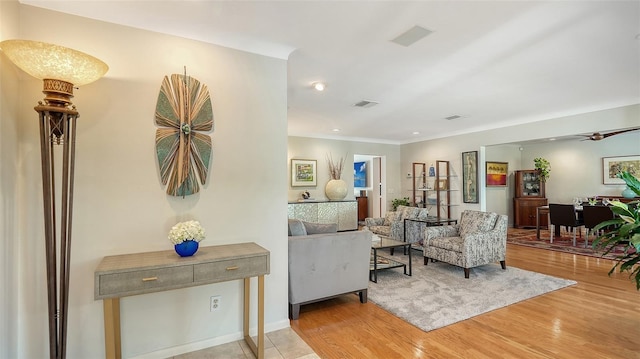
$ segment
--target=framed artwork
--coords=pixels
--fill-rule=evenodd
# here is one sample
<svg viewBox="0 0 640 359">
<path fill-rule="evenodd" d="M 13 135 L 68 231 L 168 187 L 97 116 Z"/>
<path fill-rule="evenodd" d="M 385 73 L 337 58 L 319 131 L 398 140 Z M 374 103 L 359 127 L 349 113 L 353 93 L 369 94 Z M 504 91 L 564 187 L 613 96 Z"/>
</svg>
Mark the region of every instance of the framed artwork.
<svg viewBox="0 0 640 359">
<path fill-rule="evenodd" d="M 291 161 L 291 187 L 315 187 L 317 184 L 317 160 L 293 159 Z"/>
<path fill-rule="evenodd" d="M 448 190 L 447 181 L 447 179 L 438 179 L 438 189 L 441 190 Z"/>
<path fill-rule="evenodd" d="M 478 203 L 478 169 L 477 165 L 478 151 L 471 151 L 469 152 L 463 152 L 462 155 L 463 193 L 463 203 Z"/>
<path fill-rule="evenodd" d="M 367 186 L 367 171 L 366 162 L 354 162 L 354 187 L 357 188 L 363 188 Z"/>
<path fill-rule="evenodd" d="M 608 185 L 623 185 L 626 183 L 621 179 L 616 176 L 620 172 L 626 171 L 633 175 L 636 178 L 640 180 L 640 155 L 631 155 L 633 156 L 610 157 L 602 157 L 603 165 L 603 184 Z"/>
<path fill-rule="evenodd" d="M 508 162 L 492 162 L 486 161 L 486 187 L 495 186 L 507 186 L 508 168 Z"/>
</svg>

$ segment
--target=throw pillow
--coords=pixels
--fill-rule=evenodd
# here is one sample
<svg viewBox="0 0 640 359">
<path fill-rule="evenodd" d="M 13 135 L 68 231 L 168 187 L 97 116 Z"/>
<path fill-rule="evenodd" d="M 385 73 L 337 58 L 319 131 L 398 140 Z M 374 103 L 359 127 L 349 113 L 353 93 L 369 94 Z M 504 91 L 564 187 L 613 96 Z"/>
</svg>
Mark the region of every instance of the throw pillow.
<svg viewBox="0 0 640 359">
<path fill-rule="evenodd" d="M 300 236 L 307 235 L 307 233 L 304 225 L 302 221 L 297 219 L 289 219 L 288 222 L 288 235 L 291 236 Z"/>
<path fill-rule="evenodd" d="M 459 231 L 461 236 L 465 236 L 466 234 L 478 232 L 486 232 L 492 230 L 495 226 L 496 221 L 498 217 L 497 213 L 466 210 L 462 214 L 460 222 Z"/>
<path fill-rule="evenodd" d="M 312 234 L 335 233 L 337 232 L 337 224 L 335 223 L 324 224 L 322 223 L 317 223 L 305 222 L 303 221 L 304 226 L 306 231 L 306 234 L 310 235 Z"/>
<path fill-rule="evenodd" d="M 398 212 L 393 212 L 389 211 L 391 212 L 387 212 L 383 224 L 385 226 L 390 226 L 392 222 L 395 222 L 398 215 Z"/>
</svg>

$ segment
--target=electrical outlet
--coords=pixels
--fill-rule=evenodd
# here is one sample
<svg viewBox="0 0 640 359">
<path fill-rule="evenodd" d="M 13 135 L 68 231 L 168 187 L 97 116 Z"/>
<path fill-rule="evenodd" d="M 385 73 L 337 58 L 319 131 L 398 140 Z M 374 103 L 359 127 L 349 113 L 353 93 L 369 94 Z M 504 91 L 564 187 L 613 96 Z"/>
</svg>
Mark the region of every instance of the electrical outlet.
<svg viewBox="0 0 640 359">
<path fill-rule="evenodd" d="M 221 296 L 219 295 L 215 296 L 211 296 L 210 299 L 210 310 L 211 312 L 219 310 L 221 305 Z"/>
</svg>

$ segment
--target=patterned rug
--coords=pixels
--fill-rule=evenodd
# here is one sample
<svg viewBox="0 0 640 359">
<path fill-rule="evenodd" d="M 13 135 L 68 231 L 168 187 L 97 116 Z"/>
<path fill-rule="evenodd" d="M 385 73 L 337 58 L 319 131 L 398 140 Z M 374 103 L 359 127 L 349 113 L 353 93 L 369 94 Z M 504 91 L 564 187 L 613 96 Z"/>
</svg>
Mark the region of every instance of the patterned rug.
<svg viewBox="0 0 640 359">
<path fill-rule="evenodd" d="M 562 230 L 560 237 L 554 236 L 554 240 L 551 244 L 549 238 L 550 234 L 548 230 L 541 229 L 540 234 L 540 239 L 536 238 L 536 229 L 523 229 L 509 228 L 507 242 L 513 244 L 556 251 L 615 260 L 623 252 L 621 248 L 608 254 L 603 256 L 604 251 L 600 250 L 594 250 L 592 244 L 595 237 L 592 235 L 589 236 L 587 248 L 585 248 L 585 242 L 586 236 L 583 232 L 581 236 L 576 234 L 576 246 L 574 247 L 572 241 L 572 233 Z"/>
</svg>

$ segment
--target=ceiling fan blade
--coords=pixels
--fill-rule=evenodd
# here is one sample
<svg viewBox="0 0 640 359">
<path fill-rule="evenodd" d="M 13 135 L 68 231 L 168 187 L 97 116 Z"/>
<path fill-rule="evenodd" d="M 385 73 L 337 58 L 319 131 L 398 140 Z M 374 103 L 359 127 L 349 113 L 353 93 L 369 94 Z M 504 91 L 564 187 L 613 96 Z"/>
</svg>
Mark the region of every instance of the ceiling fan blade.
<svg viewBox="0 0 640 359">
<path fill-rule="evenodd" d="M 604 139 L 605 138 L 619 134 L 637 130 L 640 129 L 640 128 L 632 128 L 634 129 L 630 129 L 624 130 L 611 132 L 603 135 Z"/>
</svg>

